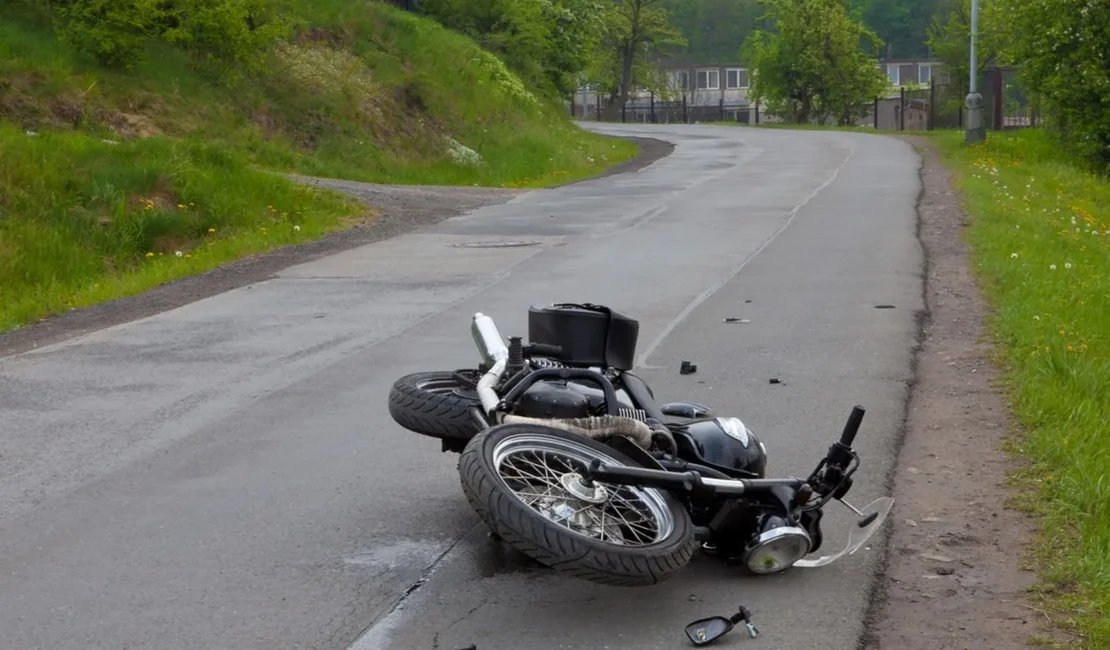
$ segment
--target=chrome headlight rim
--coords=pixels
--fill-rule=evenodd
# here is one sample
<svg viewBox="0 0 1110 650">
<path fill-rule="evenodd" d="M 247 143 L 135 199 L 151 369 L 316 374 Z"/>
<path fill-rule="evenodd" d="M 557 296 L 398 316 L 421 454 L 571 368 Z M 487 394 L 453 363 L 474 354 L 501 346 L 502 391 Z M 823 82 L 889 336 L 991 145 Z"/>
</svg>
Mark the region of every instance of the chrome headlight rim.
<svg viewBox="0 0 1110 650">
<path fill-rule="evenodd" d="M 753 541 L 749 544 L 744 553 L 743 560 L 746 567 L 754 573 L 761 575 L 768 575 L 784 571 L 809 554 L 812 547 L 812 538 L 804 528 L 796 525 L 780 525 L 765 530 Z M 752 559 L 759 551 L 770 544 L 788 538 L 804 540 L 804 551 L 780 568 L 765 570 L 757 566 L 753 566 Z"/>
</svg>

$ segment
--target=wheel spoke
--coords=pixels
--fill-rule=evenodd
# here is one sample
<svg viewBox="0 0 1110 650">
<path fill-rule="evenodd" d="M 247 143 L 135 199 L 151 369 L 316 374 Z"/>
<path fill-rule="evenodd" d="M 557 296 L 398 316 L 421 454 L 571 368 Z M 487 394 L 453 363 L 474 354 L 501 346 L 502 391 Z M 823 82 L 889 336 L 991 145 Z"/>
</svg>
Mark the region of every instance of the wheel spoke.
<svg viewBox="0 0 1110 650">
<path fill-rule="evenodd" d="M 653 544 L 665 538 L 673 528 L 674 522 L 668 505 L 658 490 L 598 483 L 604 491 L 605 500 L 598 503 L 586 498 L 585 493 L 572 492 L 561 480 L 569 473 L 582 474 L 591 461 L 598 459 L 608 464 L 619 463 L 614 459 L 582 443 L 539 434 L 519 436 L 522 440 L 511 438 L 502 441 L 494 452 L 497 470 L 505 484 L 520 501 L 553 523 L 570 531 L 606 543 L 623 546 L 640 546 Z"/>
</svg>

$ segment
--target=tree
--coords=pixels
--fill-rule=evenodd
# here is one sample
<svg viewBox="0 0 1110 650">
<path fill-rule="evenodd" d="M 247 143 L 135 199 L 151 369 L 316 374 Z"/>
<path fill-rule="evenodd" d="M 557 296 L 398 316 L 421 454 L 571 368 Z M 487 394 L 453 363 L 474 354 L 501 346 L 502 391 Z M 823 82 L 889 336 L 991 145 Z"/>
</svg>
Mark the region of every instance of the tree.
<svg viewBox="0 0 1110 650">
<path fill-rule="evenodd" d="M 874 57 L 863 50 L 864 46 L 877 53 L 883 44 L 875 34 L 850 16 L 844 0 L 767 0 L 768 11 L 764 18 L 771 29 L 755 31 L 745 44 L 741 54 L 754 71 L 750 96 L 757 101 L 767 101 L 773 110 L 783 113 L 793 122 L 806 123 L 815 117 L 822 120 L 832 117 L 841 125 L 848 125 L 865 112 L 867 107 L 888 84 Z"/>
<path fill-rule="evenodd" d="M 1013 28 L 1007 39 L 1007 50 L 1012 58 L 1023 65 L 1022 79 L 1039 97 L 1053 116 L 1062 137 L 1078 152 L 1106 171 L 1110 170 L 1110 6 L 1105 2 L 1074 0 L 1000 0 L 1000 9 L 1012 22 Z"/>
<path fill-rule="evenodd" d="M 926 55 L 927 32 L 935 16 L 942 11 L 949 0 L 852 0 L 851 8 L 862 20 L 885 44 L 884 51 L 875 53 L 887 57 L 903 57 L 908 58 Z"/>
<path fill-rule="evenodd" d="M 755 27 L 762 12 L 759 0 L 663 0 L 663 5 L 667 10 L 675 27 L 682 33 L 688 43 L 686 50 L 692 57 L 709 61 L 726 62 L 736 58 L 738 46 L 743 43 Z"/>
<path fill-rule="evenodd" d="M 669 21 L 669 17 L 660 0 L 615 0 L 605 17 L 606 28 L 603 37 L 603 45 L 605 49 L 593 76 L 600 86 L 609 90 L 611 112 L 626 103 L 631 89 L 637 85 L 651 87 L 659 81 L 651 66 L 652 59 L 686 45 L 685 39 Z"/>
<path fill-rule="evenodd" d="M 544 91 L 566 95 L 575 89 L 578 75 L 590 65 L 599 47 L 606 4 L 605 0 L 440 0 L 421 0 L 420 10 L 445 26 L 465 34 L 502 58 L 506 64 L 530 83 Z"/>
<path fill-rule="evenodd" d="M 927 43 L 934 54 L 945 62 L 952 79 L 965 85 L 970 76 L 970 0 L 954 0 L 949 14 L 944 17 L 936 16 L 929 30 Z M 981 76 L 988 67 L 1001 61 L 1006 37 L 1004 26 L 1005 22 L 1000 14 L 998 3 L 994 0 L 979 0 L 979 30 L 977 46 L 978 67 L 977 74 Z"/>
</svg>

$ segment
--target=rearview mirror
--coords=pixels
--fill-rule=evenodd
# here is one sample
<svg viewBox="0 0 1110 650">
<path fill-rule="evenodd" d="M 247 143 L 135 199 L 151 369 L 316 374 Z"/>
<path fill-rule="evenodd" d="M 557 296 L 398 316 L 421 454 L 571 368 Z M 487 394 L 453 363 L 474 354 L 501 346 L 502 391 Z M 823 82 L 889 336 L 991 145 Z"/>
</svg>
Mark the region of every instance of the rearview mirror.
<svg viewBox="0 0 1110 650">
<path fill-rule="evenodd" d="M 694 645 L 699 646 L 707 645 L 726 634 L 733 629 L 734 625 L 730 619 L 725 617 L 717 616 L 696 621 L 686 626 L 685 631 L 687 636 Z"/>
<path fill-rule="evenodd" d="M 685 629 L 686 635 L 694 645 L 699 646 L 708 645 L 731 631 L 737 623 L 744 622 L 750 638 L 756 638 L 759 632 L 751 621 L 751 612 L 741 605 L 738 612 L 731 617 L 717 616 L 698 620 L 687 625 Z"/>
</svg>

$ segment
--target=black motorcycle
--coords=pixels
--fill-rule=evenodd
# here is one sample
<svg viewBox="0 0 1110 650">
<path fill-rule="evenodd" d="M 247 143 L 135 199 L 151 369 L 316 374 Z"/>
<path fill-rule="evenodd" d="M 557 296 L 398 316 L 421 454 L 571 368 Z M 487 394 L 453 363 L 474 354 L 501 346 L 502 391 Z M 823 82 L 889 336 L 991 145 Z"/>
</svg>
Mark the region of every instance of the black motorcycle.
<svg viewBox="0 0 1110 650">
<path fill-rule="evenodd" d="M 483 359 L 477 370 L 415 373 L 398 379 L 389 396 L 390 415 L 404 429 L 441 439 L 444 451 L 461 453 L 458 467 L 464 492 L 474 510 L 502 540 L 541 563 L 562 572 L 599 583 L 632 586 L 662 582 L 688 563 L 697 547 L 758 574 L 778 573 L 792 567 L 822 567 L 858 550 L 881 526 L 894 502 L 886 496 L 859 510 L 844 501 L 861 461 L 852 446 L 865 412 L 855 406 L 841 435 L 808 478 L 766 478 L 766 447 L 740 419 L 714 416 L 707 407 L 689 402 L 658 404 L 650 387 L 632 372 L 639 322 L 606 307 L 588 304 L 557 304 L 529 309 L 529 344 L 516 337 L 504 341 L 491 317 L 476 313 L 470 330 Z M 832 499 L 843 503 L 860 517 L 842 552 L 815 559 L 804 559 L 822 546 L 822 510 Z"/>
</svg>

